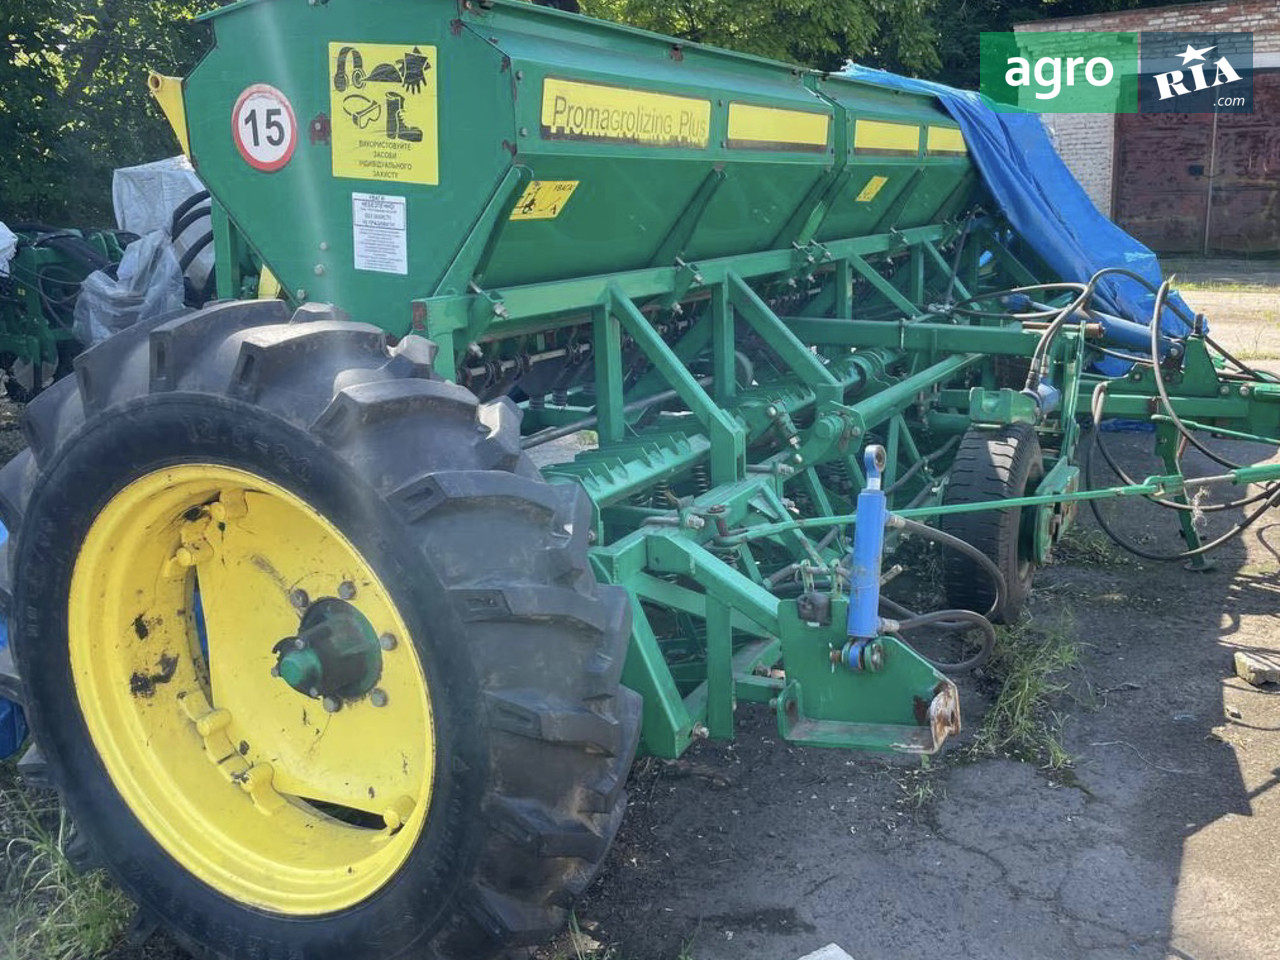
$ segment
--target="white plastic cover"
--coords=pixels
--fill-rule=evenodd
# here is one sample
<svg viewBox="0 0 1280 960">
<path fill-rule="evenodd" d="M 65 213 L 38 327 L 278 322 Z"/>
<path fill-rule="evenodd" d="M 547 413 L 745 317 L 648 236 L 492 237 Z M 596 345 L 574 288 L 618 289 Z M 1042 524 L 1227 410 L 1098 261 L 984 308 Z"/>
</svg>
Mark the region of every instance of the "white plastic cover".
<svg viewBox="0 0 1280 960">
<path fill-rule="evenodd" d="M 0 221 L 0 276 L 7 276 L 9 272 L 9 262 L 15 254 L 18 238 L 4 223 Z"/>
<path fill-rule="evenodd" d="M 170 231 L 174 210 L 187 199 L 204 188 L 187 157 L 179 156 L 115 170 L 113 177 L 113 202 L 118 228 L 141 235 L 157 230 Z M 211 228 L 207 216 L 193 223 L 174 239 L 174 249 L 179 258 Z M 199 253 L 187 272 L 197 290 L 201 289 L 208 273 L 214 265 L 214 249 L 211 243 Z M 208 205 L 200 202 L 197 207 Z"/>
<path fill-rule="evenodd" d="M 87 348 L 138 322 L 179 311 L 184 307 L 183 274 L 166 230 L 154 230 L 129 245 L 117 269 L 118 280 L 103 271 L 92 272 L 83 282 L 75 307 L 73 333 Z"/>
</svg>

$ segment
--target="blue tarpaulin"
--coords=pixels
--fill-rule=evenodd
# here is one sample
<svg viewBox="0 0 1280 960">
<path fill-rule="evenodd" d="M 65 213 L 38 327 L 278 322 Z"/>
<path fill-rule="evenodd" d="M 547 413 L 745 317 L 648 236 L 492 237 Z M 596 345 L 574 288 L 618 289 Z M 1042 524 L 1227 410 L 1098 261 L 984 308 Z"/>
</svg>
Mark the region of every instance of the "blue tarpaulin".
<svg viewBox="0 0 1280 960">
<path fill-rule="evenodd" d="M 1125 267 L 1159 287 L 1163 277 L 1155 253 L 1102 215 L 1058 155 L 1037 113 L 994 111 L 979 94 L 850 63 L 843 74 L 855 79 L 887 87 L 935 96 L 959 124 L 972 157 L 994 199 L 1015 231 L 1063 281 L 1085 281 L 1104 267 Z M 1150 325 L 1156 296 L 1138 281 L 1112 274 L 1099 282 L 1096 307 L 1142 325 Z M 1161 331 L 1176 337 L 1186 334 L 1190 327 L 1174 311 L 1175 307 L 1193 315 L 1175 291 L 1161 319 Z M 1100 365 L 1104 372 L 1118 374 L 1128 367 L 1123 361 L 1111 360 Z"/>
<path fill-rule="evenodd" d="M 0 760 L 15 753 L 26 739 L 27 729 L 24 717 L 20 707 L 11 701 L 0 698 Z M 0 610 L 0 658 L 8 653 L 8 610 Z M 0 523 L 0 546 L 8 540 L 7 529 Z M 0 557 L 0 563 L 7 558 Z"/>
</svg>

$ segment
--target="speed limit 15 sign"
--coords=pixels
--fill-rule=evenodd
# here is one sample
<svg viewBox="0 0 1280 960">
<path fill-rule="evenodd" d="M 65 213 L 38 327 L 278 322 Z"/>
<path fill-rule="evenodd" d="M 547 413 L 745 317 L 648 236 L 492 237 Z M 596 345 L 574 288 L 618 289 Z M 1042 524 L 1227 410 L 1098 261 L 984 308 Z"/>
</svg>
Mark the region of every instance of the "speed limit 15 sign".
<svg viewBox="0 0 1280 960">
<path fill-rule="evenodd" d="M 254 84 L 243 91 L 237 100 L 232 115 L 233 135 L 236 145 L 245 161 L 254 168 L 267 172 L 275 172 L 290 162 L 298 137 L 296 116 L 288 99 L 281 91 L 267 84 Z"/>
</svg>

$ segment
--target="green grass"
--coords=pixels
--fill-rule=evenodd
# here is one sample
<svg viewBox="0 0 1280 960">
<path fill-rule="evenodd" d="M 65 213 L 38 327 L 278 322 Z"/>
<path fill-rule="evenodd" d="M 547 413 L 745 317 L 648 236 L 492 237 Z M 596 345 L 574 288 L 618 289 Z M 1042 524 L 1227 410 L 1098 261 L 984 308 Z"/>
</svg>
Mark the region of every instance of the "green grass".
<svg viewBox="0 0 1280 960">
<path fill-rule="evenodd" d="M 0 956 L 8 960 L 91 960 L 104 955 L 120 942 L 130 914 L 130 903 L 102 871 L 78 874 L 65 855 L 70 824 L 52 792 L 28 790 L 18 783 L 12 765 L 0 765 L 0 836 L 4 845 L 0 865 Z"/>
<path fill-rule="evenodd" d="M 921 766 L 901 772 L 894 778 L 902 794 L 897 801 L 897 805 L 913 815 L 919 815 L 936 800 L 945 796 L 945 792 L 938 786 L 935 776 L 935 769 L 931 764 L 928 757 L 922 757 Z"/>
<path fill-rule="evenodd" d="M 582 929 L 576 914 L 571 912 L 567 931 L 557 939 L 551 947 L 537 951 L 537 957 L 547 960 L 626 960 L 615 946 L 602 944 Z M 693 945 L 696 934 L 685 941 L 678 952 L 671 960 L 695 960 Z"/>
<path fill-rule="evenodd" d="M 1175 287 L 1179 293 L 1200 291 L 1205 292 L 1241 293 L 1268 292 L 1272 291 L 1274 287 L 1259 283 L 1208 280 L 1196 281 L 1184 281 L 1180 279 L 1176 282 Z"/>
<path fill-rule="evenodd" d="M 1131 557 L 1119 547 L 1101 530 L 1084 528 L 1077 524 L 1070 529 L 1067 533 L 1053 548 L 1053 561 L 1096 567 L 1118 567 L 1131 563 Z"/>
<path fill-rule="evenodd" d="M 1034 763 L 1056 771 L 1069 767 L 1073 760 L 1061 740 L 1063 717 L 1053 709 L 1054 701 L 1068 689 L 1067 673 L 1079 664 L 1080 652 L 1074 637 L 1074 625 L 1065 614 L 1059 622 L 1036 625 L 1026 619 L 1016 626 L 999 628 L 995 649 L 985 671 L 999 684 L 998 693 L 977 734 L 971 750 L 976 757 L 1003 756 Z"/>
</svg>

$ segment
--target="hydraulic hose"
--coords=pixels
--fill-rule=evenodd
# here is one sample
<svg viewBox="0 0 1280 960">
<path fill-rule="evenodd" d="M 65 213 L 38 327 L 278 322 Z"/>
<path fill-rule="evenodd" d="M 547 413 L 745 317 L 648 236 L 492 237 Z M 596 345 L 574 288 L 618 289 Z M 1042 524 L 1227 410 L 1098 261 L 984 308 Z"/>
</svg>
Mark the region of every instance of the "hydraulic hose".
<svg viewBox="0 0 1280 960">
<path fill-rule="evenodd" d="M 213 242 L 213 233 L 210 231 L 202 236 L 187 249 L 182 256 L 179 262 L 180 270 L 184 274 L 202 250 Z"/>
<path fill-rule="evenodd" d="M 1156 297 L 1151 326 L 1151 349 L 1153 364 L 1153 378 L 1164 411 L 1182 436 L 1211 460 L 1230 469 L 1239 469 L 1242 465 L 1221 457 L 1198 440 L 1185 426 L 1174 410 L 1167 391 L 1158 355 L 1158 338 L 1159 334 L 1157 321 L 1170 287 L 1171 279 L 1163 282 Z"/>
<path fill-rule="evenodd" d="M 1118 464 L 1102 441 L 1101 432 L 1098 426 L 1102 420 L 1102 406 L 1108 386 L 1108 381 L 1102 381 L 1095 387 L 1091 400 L 1091 415 L 1095 427 L 1091 434 L 1090 443 L 1085 449 L 1085 458 L 1089 457 L 1093 447 L 1096 447 L 1116 476 L 1126 484 L 1136 486 L 1140 484 Z M 1254 503 L 1280 488 L 1280 484 L 1270 484 L 1259 493 L 1227 503 L 1196 506 L 1149 495 L 1144 498 L 1156 505 L 1170 509 L 1203 513 L 1216 512 L 1244 507 Z"/>
<path fill-rule="evenodd" d="M 946 630 L 957 630 L 969 626 L 975 626 L 983 631 L 983 642 L 973 656 L 958 662 L 944 662 L 928 657 L 904 637 L 899 637 L 919 655 L 943 674 L 951 675 L 967 673 L 985 664 L 991 655 L 996 639 L 996 632 L 993 624 L 985 617 L 973 611 L 960 609 L 953 609 L 919 615 L 899 623 L 899 634 L 930 625 Z"/>
<path fill-rule="evenodd" d="M 206 190 L 196 192 L 180 203 L 174 210 L 171 216 L 171 224 L 170 237 L 176 237 L 182 232 L 178 225 L 184 216 L 198 204 L 210 199 L 210 193 Z"/>
<path fill-rule="evenodd" d="M 175 221 L 170 236 L 175 241 L 185 230 L 198 221 L 211 216 L 211 205 L 193 208 L 180 219 Z"/>
<path fill-rule="evenodd" d="M 1224 534 L 1197 548 L 1167 555 L 1154 554 L 1129 542 L 1115 532 L 1102 514 L 1097 500 L 1088 500 L 1090 508 L 1099 526 L 1113 542 L 1134 555 L 1156 562 L 1171 562 L 1193 558 L 1207 553 L 1223 545 L 1241 534 L 1251 526 L 1269 509 L 1280 503 L 1280 489 L 1267 488 L 1270 495 L 1258 508 Z M 1084 463 L 1086 488 L 1091 488 L 1091 459 L 1086 451 Z"/>
</svg>

